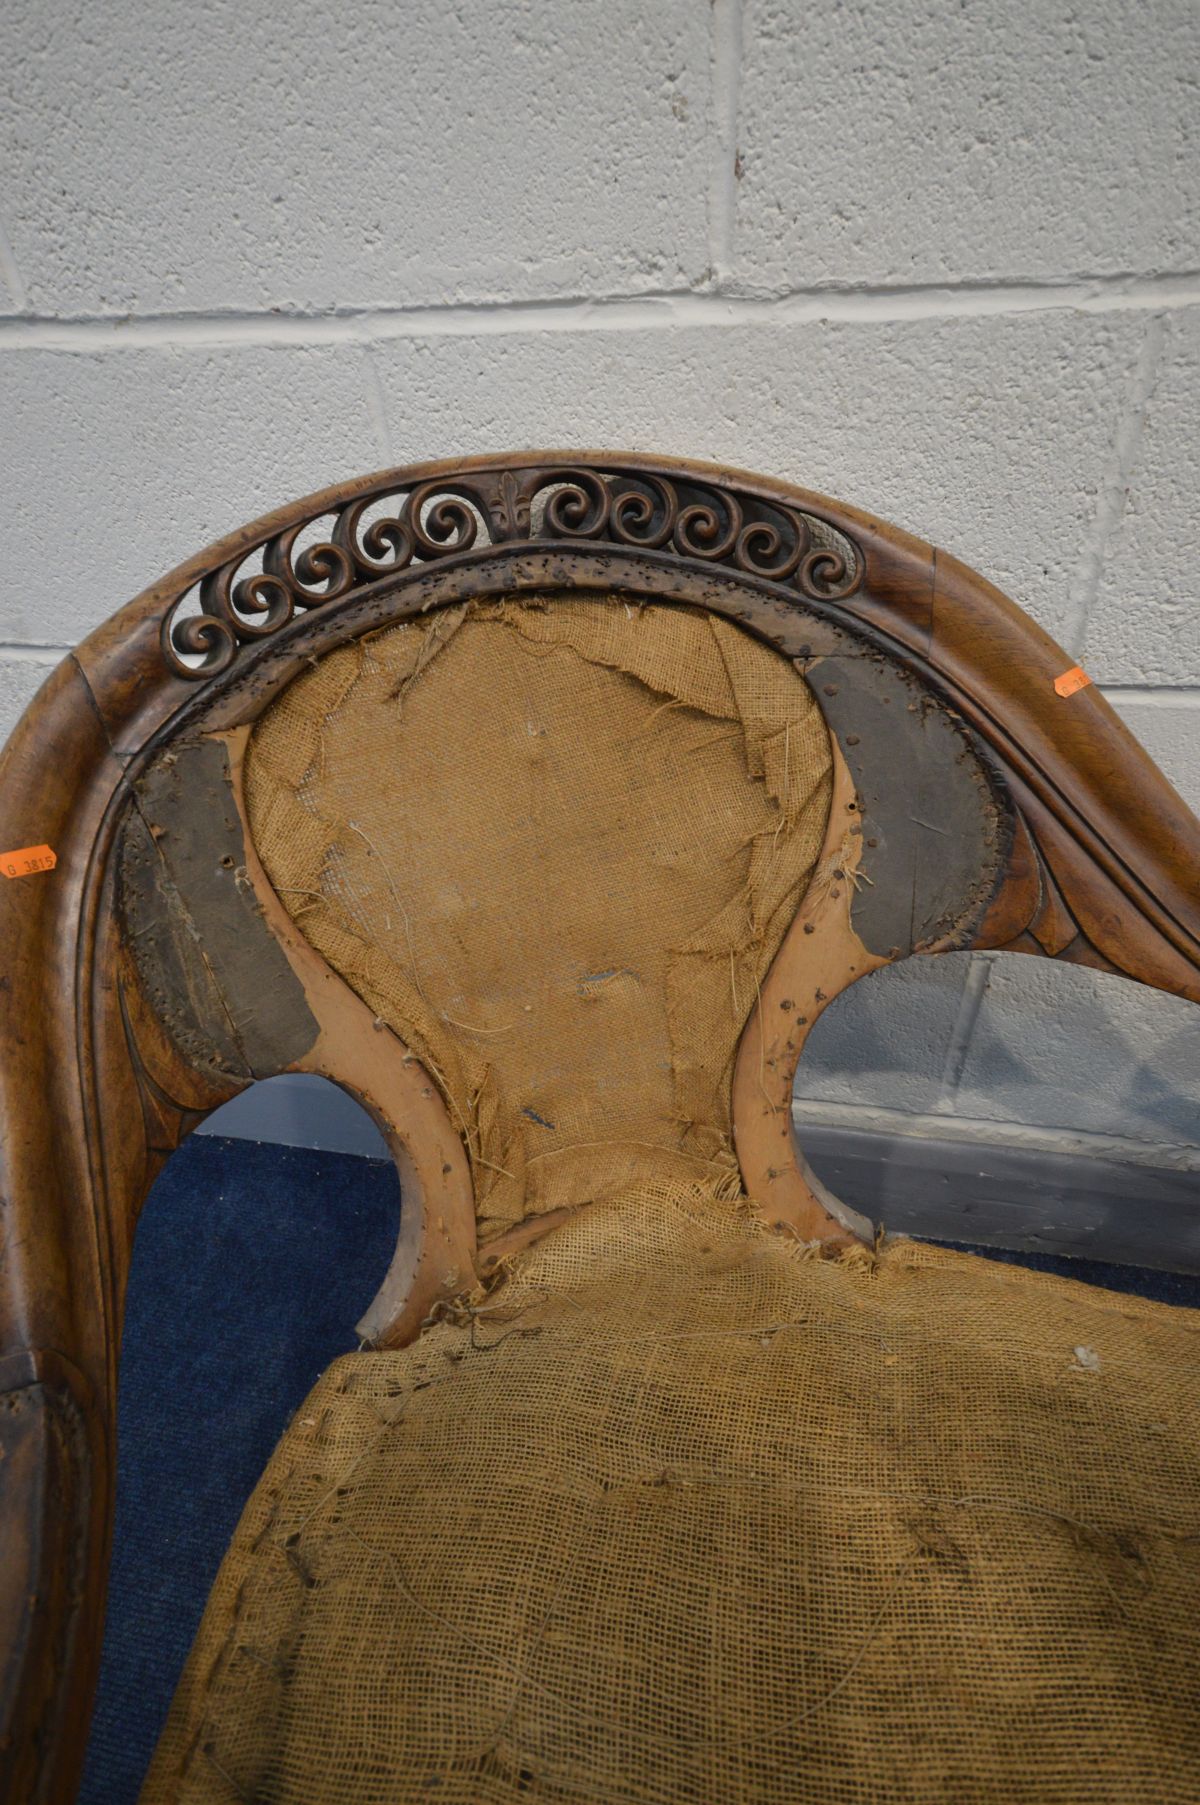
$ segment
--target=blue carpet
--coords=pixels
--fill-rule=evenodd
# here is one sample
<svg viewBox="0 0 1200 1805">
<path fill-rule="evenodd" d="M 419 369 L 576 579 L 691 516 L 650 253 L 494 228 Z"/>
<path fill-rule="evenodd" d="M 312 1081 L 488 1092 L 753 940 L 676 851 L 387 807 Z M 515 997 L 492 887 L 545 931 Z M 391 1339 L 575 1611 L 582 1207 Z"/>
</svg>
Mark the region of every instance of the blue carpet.
<svg viewBox="0 0 1200 1805">
<path fill-rule="evenodd" d="M 101 1677 L 81 1798 L 82 1805 L 133 1805 L 219 1563 L 244 1505 L 288 1420 L 328 1362 L 355 1345 L 353 1327 L 388 1266 L 398 1226 L 399 1196 L 390 1165 L 357 1157 L 197 1135 L 173 1156 L 150 1197 L 136 1239 L 129 1289 L 119 1399 L 120 1446 L 115 1541 Z M 1179 1304 L 1200 1306 L 1200 1279 L 1039 1255 L 972 1248 L 980 1254 Z"/>
<path fill-rule="evenodd" d="M 937 1244 L 976 1254 L 992 1260 L 1052 1273 L 1093 1285 L 1183 1307 L 1200 1308 L 1200 1276 L 1116 1265 L 1091 1259 L 1059 1256 L 1035 1251 L 1011 1251 L 965 1243 L 941 1242 Z"/>
<path fill-rule="evenodd" d="M 120 1379 L 117 1512 L 101 1676 L 80 1800 L 83 1805 L 133 1805 L 217 1569 L 242 1509 L 288 1420 L 328 1362 L 357 1345 L 353 1327 L 387 1270 L 399 1223 L 399 1190 L 391 1165 L 361 1158 L 195 1135 L 170 1160 L 148 1200 L 134 1244 Z"/>
</svg>

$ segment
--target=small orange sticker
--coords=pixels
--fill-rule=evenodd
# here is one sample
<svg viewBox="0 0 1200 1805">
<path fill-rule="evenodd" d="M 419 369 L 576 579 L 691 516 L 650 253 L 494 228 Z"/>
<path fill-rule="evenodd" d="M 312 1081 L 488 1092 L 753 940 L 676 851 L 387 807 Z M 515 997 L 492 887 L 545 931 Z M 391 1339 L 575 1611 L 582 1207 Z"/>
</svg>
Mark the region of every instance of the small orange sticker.
<svg viewBox="0 0 1200 1805">
<path fill-rule="evenodd" d="M 9 879 L 53 870 L 57 863 L 56 853 L 47 845 L 36 845 L 0 854 L 0 874 Z"/>
<path fill-rule="evenodd" d="M 1055 691 L 1061 697 L 1068 697 L 1091 684 L 1092 680 L 1078 665 L 1069 669 L 1054 680 Z"/>
</svg>

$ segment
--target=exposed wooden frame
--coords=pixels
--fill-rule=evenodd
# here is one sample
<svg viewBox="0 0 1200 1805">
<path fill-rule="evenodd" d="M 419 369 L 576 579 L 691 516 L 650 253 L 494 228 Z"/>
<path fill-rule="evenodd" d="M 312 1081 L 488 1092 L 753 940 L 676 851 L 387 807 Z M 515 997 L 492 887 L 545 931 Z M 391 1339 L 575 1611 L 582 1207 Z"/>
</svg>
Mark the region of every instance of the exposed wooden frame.
<svg viewBox="0 0 1200 1805">
<path fill-rule="evenodd" d="M 321 492 L 230 535 L 143 593 L 80 646 L 51 676 L 0 756 L 0 849 L 50 844 L 56 869 L 0 883 L 0 1514 L 0 1787 L 9 1798 L 66 1801 L 75 1794 L 98 1659 L 112 1510 L 116 1376 L 124 1291 L 137 1212 L 164 1158 L 197 1121 L 271 1064 L 236 1068 L 188 1055 L 148 995 L 117 898 L 121 843 L 144 777 L 167 748 L 224 733 L 236 768 L 237 735 L 309 656 L 371 625 L 474 595 L 573 586 L 719 610 L 803 663 L 839 743 L 839 799 L 852 777 L 865 824 L 882 804 L 870 788 L 889 760 L 870 757 L 852 722 L 904 682 L 936 699 L 935 734 L 964 745 L 962 838 L 980 871 L 949 913 L 917 902 L 918 848 L 881 849 L 915 875 L 904 917 L 885 922 L 867 893 L 834 879 L 810 900 L 833 982 L 821 986 L 800 923 L 769 977 L 738 1061 L 740 1096 L 765 1070 L 773 1130 L 800 1040 L 772 1026 L 792 988 L 828 992 L 892 957 L 949 946 L 1004 947 L 1104 967 L 1200 1002 L 1200 826 L 1094 687 L 1057 684 L 1072 661 L 1011 602 L 959 562 L 868 515 L 791 486 L 713 466 L 627 454 L 542 452 L 413 467 Z M 244 862 L 266 928 L 316 1007 L 314 1041 L 279 1068 L 327 1070 L 356 1089 L 388 1127 L 398 1159 L 411 1158 L 421 1112 L 452 1173 L 423 1171 L 428 1216 L 447 1223 L 442 1278 L 469 1257 L 460 1180 L 437 1100 L 396 1042 L 384 1082 L 354 1051 L 372 1028 L 368 1011 L 312 959 L 270 895 L 249 849 Z M 795 1167 L 775 1213 L 801 1233 L 832 1232 L 821 1196 Z M 409 1277 L 397 1267 L 376 1321 L 399 1312 Z M 742 1101 L 737 1144 L 748 1173 L 760 1158 Z M 204 621 L 189 629 L 177 611 L 198 584 Z M 311 522 L 333 520 L 325 542 L 302 550 Z M 187 666 L 188 645 L 209 660 L 199 675 Z M 370 510 L 398 497 L 381 526 Z"/>
<path fill-rule="evenodd" d="M 796 1068 L 809 1035 L 827 1004 L 860 977 L 889 963 L 886 956 L 870 951 L 854 929 L 850 911 L 863 848 L 856 789 L 841 749 L 835 738 L 833 785 L 826 838 L 807 892 L 764 981 L 740 1041 L 734 1072 L 732 1098 L 735 1145 L 747 1194 L 758 1202 L 769 1224 L 790 1229 L 801 1241 L 820 1239 L 837 1246 L 870 1236 L 871 1224 L 835 1199 L 811 1170 L 793 1136 L 791 1109 Z"/>
</svg>

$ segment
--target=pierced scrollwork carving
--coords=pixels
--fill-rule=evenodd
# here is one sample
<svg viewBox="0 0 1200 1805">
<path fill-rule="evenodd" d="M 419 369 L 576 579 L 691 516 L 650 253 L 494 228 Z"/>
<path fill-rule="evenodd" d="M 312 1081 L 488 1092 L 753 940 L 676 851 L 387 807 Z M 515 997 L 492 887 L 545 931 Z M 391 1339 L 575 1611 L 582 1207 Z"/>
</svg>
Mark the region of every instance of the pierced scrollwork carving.
<svg viewBox="0 0 1200 1805">
<path fill-rule="evenodd" d="M 327 514 L 294 524 L 205 576 L 191 596 L 177 595 L 164 616 L 161 635 L 164 656 L 173 673 L 188 680 L 206 680 L 229 668 L 243 645 L 268 638 L 303 611 L 346 601 L 366 586 L 411 567 L 520 542 L 608 543 L 726 568 L 786 587 L 809 602 L 836 601 L 852 594 L 863 577 L 863 554 L 840 529 L 794 507 L 692 476 L 582 465 L 471 469 L 398 489 L 384 484 Z M 333 518 L 327 536 L 303 545 L 327 518 Z"/>
</svg>

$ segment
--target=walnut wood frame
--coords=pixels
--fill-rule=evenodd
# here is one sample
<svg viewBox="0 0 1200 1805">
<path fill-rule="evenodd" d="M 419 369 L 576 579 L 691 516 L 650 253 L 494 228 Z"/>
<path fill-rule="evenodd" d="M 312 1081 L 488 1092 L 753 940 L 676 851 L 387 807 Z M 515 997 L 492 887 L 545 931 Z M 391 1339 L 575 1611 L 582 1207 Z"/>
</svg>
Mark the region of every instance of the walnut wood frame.
<svg viewBox="0 0 1200 1805">
<path fill-rule="evenodd" d="M 820 868 L 743 1037 L 734 1078 L 736 1146 L 750 1193 L 805 1238 L 864 1231 L 813 1183 L 791 1145 L 788 1106 L 795 1063 L 820 1008 L 847 983 L 895 957 L 956 947 L 1002 947 L 1102 967 L 1200 1002 L 1200 826 L 1093 686 L 1062 696 L 1054 685 L 1072 661 L 1003 595 L 953 558 L 862 513 L 797 488 L 713 466 L 623 454 L 537 453 L 413 467 L 324 491 L 232 534 L 143 593 L 61 663 L 28 711 L 0 759 L 0 848 L 50 843 L 56 870 L 0 884 L 0 1504 L 0 1770 L 5 1798 L 68 1801 L 77 1787 L 99 1654 L 112 1512 L 116 1378 L 124 1292 L 137 1213 L 165 1157 L 207 1112 L 268 1069 L 324 1070 L 361 1096 L 385 1126 L 412 1191 L 424 1190 L 423 1235 L 403 1246 L 366 1323 L 373 1334 L 411 1334 L 432 1296 L 475 1275 L 469 1171 L 440 1099 L 399 1041 L 382 1046 L 369 1014 L 294 931 L 245 841 L 243 860 L 224 855 L 251 894 L 244 931 L 273 939 L 313 1013 L 312 1044 L 267 1050 L 239 1067 L 199 1056 L 152 988 L 121 889 L 134 829 L 155 844 L 155 807 L 183 811 L 197 747 L 222 745 L 233 799 L 247 726 L 304 662 L 339 639 L 435 605 L 519 590 L 613 590 L 725 613 L 799 662 L 822 699 L 835 748 L 835 798 Z M 915 902 L 930 807 L 947 803 L 950 847 L 966 846 L 950 909 Z M 861 889 L 888 780 L 914 788 L 905 834 L 891 836 L 889 882 Z M 889 750 L 900 713 L 918 762 L 897 772 Z M 320 519 L 333 523 L 323 542 L 302 549 Z M 939 759 L 948 773 L 921 807 Z M 198 591 L 200 616 L 179 610 Z M 241 832 L 237 807 L 222 831 Z"/>
</svg>

